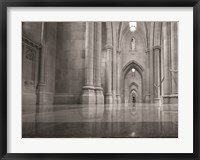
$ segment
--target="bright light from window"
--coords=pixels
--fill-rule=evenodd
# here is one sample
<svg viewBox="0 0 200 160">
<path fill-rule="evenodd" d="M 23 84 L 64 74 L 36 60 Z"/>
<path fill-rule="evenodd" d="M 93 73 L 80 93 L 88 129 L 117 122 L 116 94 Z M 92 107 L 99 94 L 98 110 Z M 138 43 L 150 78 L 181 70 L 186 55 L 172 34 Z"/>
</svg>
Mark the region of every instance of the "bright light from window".
<svg viewBox="0 0 200 160">
<path fill-rule="evenodd" d="M 135 69 L 133 67 L 131 71 L 134 73 L 135 71 Z"/>
<path fill-rule="evenodd" d="M 135 31 L 137 27 L 137 23 L 135 22 L 129 22 L 129 27 L 131 32 L 134 32 Z"/>
</svg>

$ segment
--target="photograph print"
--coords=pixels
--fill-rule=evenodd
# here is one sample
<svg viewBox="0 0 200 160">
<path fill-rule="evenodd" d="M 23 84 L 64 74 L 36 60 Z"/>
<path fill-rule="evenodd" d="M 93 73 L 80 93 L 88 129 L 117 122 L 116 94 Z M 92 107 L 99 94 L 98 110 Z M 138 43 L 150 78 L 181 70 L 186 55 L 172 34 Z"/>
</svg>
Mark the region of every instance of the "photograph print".
<svg viewBox="0 0 200 160">
<path fill-rule="evenodd" d="M 132 21 L 101 21 L 59 22 L 22 22 L 22 83 L 22 138 L 178 138 L 178 22 L 172 21 L 146 21 Z"/>
</svg>

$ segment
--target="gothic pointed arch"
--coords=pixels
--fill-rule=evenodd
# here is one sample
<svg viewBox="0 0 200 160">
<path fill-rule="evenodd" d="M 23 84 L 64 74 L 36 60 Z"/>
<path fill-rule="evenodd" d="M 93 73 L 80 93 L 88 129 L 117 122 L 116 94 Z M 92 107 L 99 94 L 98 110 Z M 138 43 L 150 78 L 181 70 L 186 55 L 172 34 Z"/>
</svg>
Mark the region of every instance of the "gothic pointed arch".
<svg viewBox="0 0 200 160">
<path fill-rule="evenodd" d="M 137 61 L 133 60 L 130 61 L 123 67 L 122 72 L 122 82 L 123 90 L 122 90 L 124 97 L 125 95 L 125 80 L 127 75 L 129 71 L 133 68 L 139 73 L 141 81 L 141 92 L 143 96 L 143 86 L 144 82 L 142 81 L 144 81 L 143 76 L 144 78 L 143 73 L 144 75 L 144 70 L 143 66 L 138 63 Z M 124 103 L 125 101 L 125 96 L 124 98 Z"/>
</svg>

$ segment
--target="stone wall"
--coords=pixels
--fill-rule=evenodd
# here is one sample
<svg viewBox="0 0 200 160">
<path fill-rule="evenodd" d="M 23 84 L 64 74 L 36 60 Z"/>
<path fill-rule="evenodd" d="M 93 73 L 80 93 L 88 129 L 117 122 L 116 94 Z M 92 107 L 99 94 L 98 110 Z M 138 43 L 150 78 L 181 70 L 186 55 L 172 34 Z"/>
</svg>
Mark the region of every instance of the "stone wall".
<svg viewBox="0 0 200 160">
<path fill-rule="evenodd" d="M 55 65 L 56 45 L 57 23 L 50 23 L 24 22 L 22 30 L 23 34 L 23 39 L 22 37 L 23 42 L 22 53 L 23 62 L 22 66 L 23 70 L 22 72 L 23 81 L 22 86 L 23 84 L 23 104 L 53 104 L 54 91 L 55 75 Z M 27 52 L 30 56 L 28 57 Z"/>
</svg>

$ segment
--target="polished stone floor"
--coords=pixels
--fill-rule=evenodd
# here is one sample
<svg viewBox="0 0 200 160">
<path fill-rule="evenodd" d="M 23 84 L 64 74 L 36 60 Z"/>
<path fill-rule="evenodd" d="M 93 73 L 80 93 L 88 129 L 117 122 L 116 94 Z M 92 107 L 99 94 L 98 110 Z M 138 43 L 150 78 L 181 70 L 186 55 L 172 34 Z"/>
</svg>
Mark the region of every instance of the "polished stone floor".
<svg viewBox="0 0 200 160">
<path fill-rule="evenodd" d="M 23 106 L 22 115 L 22 138 L 99 138 L 132 138 L 178 138 L 178 105 L 176 104 L 164 105 L 160 106 L 153 104 L 142 103 L 140 104 L 132 104 L 98 105 L 90 105 L 92 106 L 84 105 L 45 105 L 35 106 L 31 105 Z"/>
</svg>

